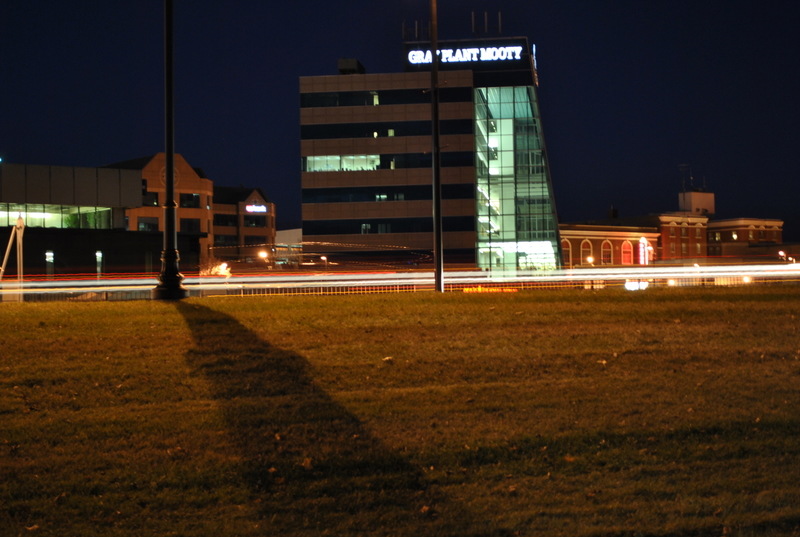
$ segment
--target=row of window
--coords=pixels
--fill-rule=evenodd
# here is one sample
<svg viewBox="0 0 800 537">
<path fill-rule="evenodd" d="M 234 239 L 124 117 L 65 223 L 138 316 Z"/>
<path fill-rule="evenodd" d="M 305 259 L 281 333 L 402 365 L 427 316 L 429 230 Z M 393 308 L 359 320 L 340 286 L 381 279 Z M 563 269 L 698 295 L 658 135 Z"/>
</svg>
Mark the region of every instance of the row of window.
<svg viewBox="0 0 800 537">
<path fill-rule="evenodd" d="M 587 240 L 582 241 L 580 247 L 580 257 L 573 260 L 572 247 L 570 240 L 565 239 L 561 242 L 563 263 L 567 267 L 584 264 L 587 265 L 597 264 L 606 265 L 611 265 L 617 263 L 614 257 L 612 243 L 606 240 L 601 245 L 599 258 L 595 257 L 594 248 L 591 242 Z M 625 265 L 631 265 L 635 263 L 635 252 L 640 248 L 640 244 L 635 247 L 631 241 L 624 241 L 620 247 L 620 257 L 618 264 Z M 641 258 L 638 263 L 643 264 Z M 651 247 L 648 252 L 653 252 Z"/>
<path fill-rule="evenodd" d="M 178 198 L 178 206 L 182 208 L 201 208 L 201 195 L 196 193 L 179 193 Z M 159 196 L 158 192 L 147 191 L 147 181 L 142 179 L 142 206 L 159 206 Z M 208 201 L 207 206 L 210 207 L 211 203 L 211 196 L 208 196 Z"/>
<path fill-rule="evenodd" d="M 421 168 L 430 168 L 432 164 L 432 158 L 430 153 L 410 153 L 408 154 L 354 155 L 330 155 L 302 157 L 302 172 L 309 172 L 373 171 L 378 170 Z M 474 165 L 474 152 L 442 152 L 440 156 L 441 167 L 465 167 Z"/>
<path fill-rule="evenodd" d="M 214 239 L 214 246 L 219 247 L 230 247 L 241 246 L 237 235 L 215 234 Z M 266 236 L 248 235 L 244 235 L 244 246 L 253 246 L 266 245 L 267 241 Z"/>
<path fill-rule="evenodd" d="M 179 221 L 179 231 L 182 233 L 198 234 L 203 232 L 201 228 L 201 220 L 194 218 L 181 218 Z M 155 232 L 159 231 L 159 217 L 149 217 L 141 216 L 137 218 L 137 230 L 145 232 Z"/>
<path fill-rule="evenodd" d="M 780 238 L 778 230 L 759 230 L 749 229 L 747 232 L 747 241 L 778 241 Z M 708 239 L 711 242 L 719 242 L 723 240 L 723 234 L 732 241 L 740 240 L 740 234 L 736 231 L 729 231 L 727 232 L 709 232 Z"/>
<path fill-rule="evenodd" d="M 403 201 L 432 200 L 432 187 L 428 185 L 406 185 L 402 186 L 359 187 L 341 188 L 326 188 L 302 189 L 302 203 L 339 203 L 362 202 Z M 443 199 L 472 199 L 474 195 L 474 184 L 444 184 L 441 191 Z"/>
<path fill-rule="evenodd" d="M 352 91 L 309 93 L 300 94 L 301 108 L 322 107 L 364 106 L 394 105 L 428 103 L 432 101 L 429 89 L 395 89 L 393 90 Z M 459 87 L 455 88 L 439 88 L 439 102 L 472 102 L 473 93 L 471 87 Z"/>
<path fill-rule="evenodd" d="M 677 237 L 677 225 L 669 225 L 669 237 Z M 702 238 L 703 236 L 704 228 L 701 226 L 697 226 L 695 229 L 695 238 Z M 682 226 L 680 229 L 680 236 L 685 238 L 689 236 L 689 228 L 686 226 Z"/>
<path fill-rule="evenodd" d="M 355 138 L 399 137 L 410 136 L 431 136 L 431 121 L 403 121 L 401 122 L 348 123 L 337 124 L 305 125 L 300 126 L 302 140 L 322 139 Z M 473 121 L 468 119 L 440 121 L 440 134 L 444 135 L 467 134 L 472 134 Z"/>
<path fill-rule="evenodd" d="M 32 204 L 0 203 L 0 227 L 16 226 L 17 218 L 22 217 L 26 227 L 47 228 L 78 229 L 110 229 L 112 225 L 112 209 L 108 207 L 88 207 L 46 204 Z"/>
<path fill-rule="evenodd" d="M 221 214 L 213 214 L 213 222 L 214 226 L 221 226 L 234 227 L 238 226 L 238 215 L 234 214 Z M 243 227 L 267 227 L 267 217 L 264 215 L 259 215 L 247 214 L 243 216 Z"/>
<path fill-rule="evenodd" d="M 431 233 L 433 229 L 433 218 L 408 218 L 386 219 L 374 218 L 376 219 L 330 220 L 307 221 L 303 222 L 303 235 L 339 235 L 385 233 Z M 475 220 L 472 216 L 442 217 L 442 228 L 443 232 L 475 231 Z"/>
</svg>

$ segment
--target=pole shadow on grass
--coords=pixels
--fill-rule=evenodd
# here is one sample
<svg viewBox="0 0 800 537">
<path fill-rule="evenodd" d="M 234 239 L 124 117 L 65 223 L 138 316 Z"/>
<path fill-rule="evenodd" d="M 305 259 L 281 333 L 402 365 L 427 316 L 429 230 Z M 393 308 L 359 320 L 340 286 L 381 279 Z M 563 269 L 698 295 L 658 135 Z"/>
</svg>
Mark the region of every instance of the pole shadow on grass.
<svg viewBox="0 0 800 537">
<path fill-rule="evenodd" d="M 258 497 L 264 528 L 285 535 L 306 532 L 310 534 L 431 535 L 504 535 L 480 531 L 464 509 L 440 498 L 425 481 L 419 469 L 388 448 L 366 430 L 356 417 L 313 383 L 307 361 L 299 355 L 273 346 L 230 316 L 195 303 L 181 302 L 176 306 L 190 328 L 195 345 L 187 354 L 187 361 L 194 371 L 207 379 L 224 415 L 225 424 L 242 461 L 241 477 Z"/>
</svg>

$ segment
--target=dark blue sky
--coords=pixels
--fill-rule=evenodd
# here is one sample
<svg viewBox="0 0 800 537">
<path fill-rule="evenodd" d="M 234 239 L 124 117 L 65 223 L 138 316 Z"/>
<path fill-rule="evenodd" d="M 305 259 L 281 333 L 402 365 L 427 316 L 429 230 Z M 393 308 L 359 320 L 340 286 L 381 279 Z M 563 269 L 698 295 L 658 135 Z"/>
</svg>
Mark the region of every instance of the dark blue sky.
<svg viewBox="0 0 800 537">
<path fill-rule="evenodd" d="M 473 10 L 481 22 L 486 11 L 495 33 L 498 11 L 502 12 L 503 35 L 526 35 L 537 47 L 540 100 L 560 218 L 571 221 L 605 217 L 611 204 L 624 216 L 676 210 L 681 183 L 678 164 L 691 164 L 696 184 L 716 192 L 719 217 L 765 217 L 785 219 L 789 238 L 800 238 L 800 122 L 798 58 L 800 51 L 800 3 L 793 0 L 536 0 L 439 0 L 440 38 L 469 38 Z M 402 25 L 427 20 L 428 1 L 310 0 L 296 2 L 175 0 L 176 149 L 218 184 L 258 186 L 278 204 L 279 224 L 287 226 L 299 224 L 299 177 L 298 76 L 335 74 L 338 57 L 358 57 L 369 72 L 402 71 Z M 97 166 L 163 151 L 163 9 L 161 1 L 3 0 L 0 4 L 0 154 L 6 161 L 36 164 Z"/>
</svg>

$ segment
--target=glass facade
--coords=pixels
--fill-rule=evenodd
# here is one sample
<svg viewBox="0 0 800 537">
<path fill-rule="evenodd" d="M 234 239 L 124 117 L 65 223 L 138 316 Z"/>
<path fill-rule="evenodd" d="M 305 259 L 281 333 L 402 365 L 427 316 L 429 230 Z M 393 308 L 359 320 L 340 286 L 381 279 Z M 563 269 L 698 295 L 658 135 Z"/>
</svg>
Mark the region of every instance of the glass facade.
<svg viewBox="0 0 800 537">
<path fill-rule="evenodd" d="M 112 209 L 108 207 L 89 207 L 43 204 L 30 204 L 0 203 L 0 227 L 12 226 L 16 224 L 17 219 L 21 214 L 26 226 L 40 228 L 83 229 L 111 229 L 113 224 Z"/>
<path fill-rule="evenodd" d="M 474 89 L 476 193 L 478 267 L 487 270 L 549 270 L 558 268 L 560 264 L 557 224 L 552 190 L 535 90 L 533 86 L 510 86 L 506 87 L 479 87 Z"/>
</svg>

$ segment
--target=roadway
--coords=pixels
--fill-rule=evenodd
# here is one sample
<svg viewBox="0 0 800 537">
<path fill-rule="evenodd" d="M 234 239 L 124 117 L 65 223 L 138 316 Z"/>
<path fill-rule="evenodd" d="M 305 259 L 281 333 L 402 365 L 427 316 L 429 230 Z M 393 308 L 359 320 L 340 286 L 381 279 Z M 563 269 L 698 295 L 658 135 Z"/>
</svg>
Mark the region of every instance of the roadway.
<svg viewBox="0 0 800 537">
<path fill-rule="evenodd" d="M 678 266 L 662 265 L 605 268 L 601 267 L 589 267 L 541 272 L 446 271 L 444 277 L 445 285 L 448 290 L 489 291 L 494 289 L 552 287 L 582 287 L 595 289 L 610 286 L 624 286 L 630 289 L 641 289 L 647 286 L 740 285 L 779 281 L 800 281 L 800 264 L 784 263 L 780 264 Z M 347 272 L 338 270 L 309 272 L 270 272 L 255 274 L 223 276 L 189 276 L 182 282 L 192 296 L 295 293 L 332 293 L 431 290 L 435 284 L 433 271 L 373 272 Z M 149 292 L 157 283 L 155 276 L 139 277 L 79 277 L 59 276 L 59 279 L 31 278 L 21 283 L 25 300 L 56 300 L 60 298 L 111 299 L 147 298 Z M 19 300 L 19 284 L 16 280 L 6 279 L 0 282 L 0 294 L 4 300 Z"/>
</svg>

